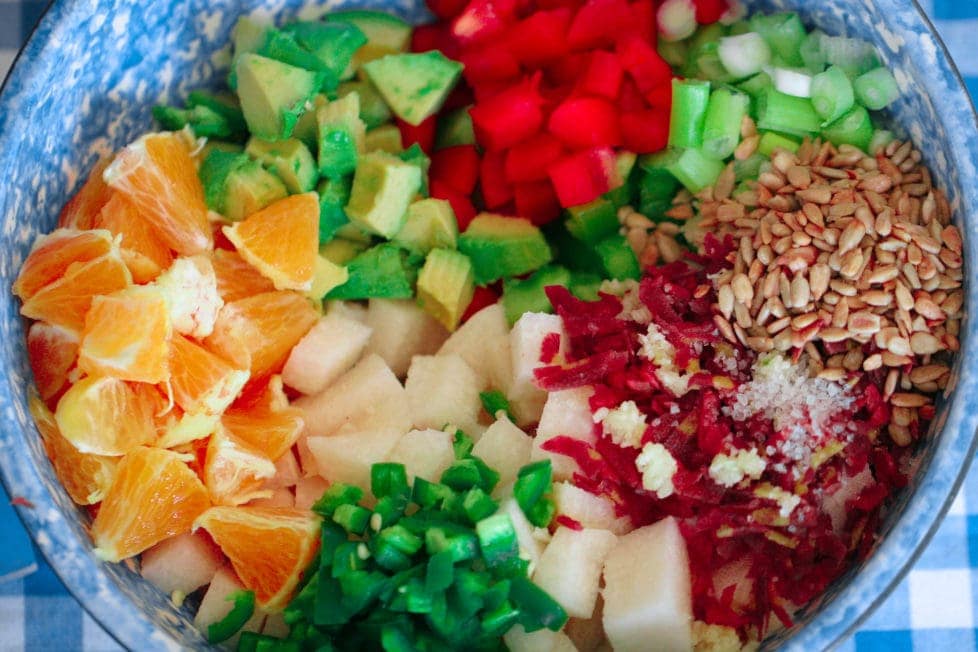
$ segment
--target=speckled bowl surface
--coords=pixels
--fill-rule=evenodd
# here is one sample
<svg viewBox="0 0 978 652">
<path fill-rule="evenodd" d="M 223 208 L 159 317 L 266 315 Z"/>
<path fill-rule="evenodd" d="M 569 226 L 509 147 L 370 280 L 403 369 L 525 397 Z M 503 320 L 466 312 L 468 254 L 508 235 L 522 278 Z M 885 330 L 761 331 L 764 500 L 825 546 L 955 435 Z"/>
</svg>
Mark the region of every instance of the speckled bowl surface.
<svg viewBox="0 0 978 652">
<path fill-rule="evenodd" d="M 9 494 L 25 498 L 33 507 L 17 509 L 45 556 L 80 602 L 113 636 L 130 649 L 204 649 L 207 644 L 193 627 L 190 609 L 175 609 L 166 597 L 140 578 L 131 566 L 100 563 L 93 555 L 85 529 L 87 516 L 75 507 L 54 476 L 26 407 L 31 378 L 24 347 L 24 326 L 9 288 L 36 235 L 53 229 L 58 211 L 100 155 L 111 152 L 151 128 L 150 107 L 158 101 L 180 101 L 191 89 L 219 84 L 229 62 L 228 35 L 238 14 L 266 16 L 314 16 L 343 4 L 288 0 L 140 0 L 56 0 L 15 65 L 0 98 L 0 267 L 2 294 L 0 353 L 7 373 L 0 383 L 0 406 L 4 419 L 0 440 L 0 472 Z M 750 4 L 752 9 L 799 9 L 809 23 L 827 31 L 872 39 L 905 93 L 891 113 L 893 130 L 914 140 L 953 204 L 956 222 L 964 228 L 967 268 L 978 259 L 978 185 L 975 181 L 978 144 L 974 111 L 944 48 L 916 5 L 902 0 L 821 0 L 817 3 L 767 0 Z M 920 454 L 918 474 L 890 511 L 877 550 L 771 645 L 807 651 L 830 647 L 850 633 L 902 577 L 934 532 L 964 477 L 975 448 L 978 413 L 971 405 L 978 396 L 978 336 L 973 318 L 965 322 L 952 392 L 942 406 L 930 441 Z M 418 23 L 427 16 L 420 3 L 412 0 L 355 0 L 344 4 L 386 9 Z M 968 279 L 966 307 L 978 305 L 976 285 Z"/>
</svg>

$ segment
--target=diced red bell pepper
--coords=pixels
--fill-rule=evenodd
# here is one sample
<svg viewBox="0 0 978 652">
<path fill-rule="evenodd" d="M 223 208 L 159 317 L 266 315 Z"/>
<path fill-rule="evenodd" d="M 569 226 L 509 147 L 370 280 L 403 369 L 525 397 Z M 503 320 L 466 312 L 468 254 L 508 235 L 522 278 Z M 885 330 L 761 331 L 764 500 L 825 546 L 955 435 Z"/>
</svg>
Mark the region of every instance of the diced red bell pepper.
<svg viewBox="0 0 978 652">
<path fill-rule="evenodd" d="M 621 114 L 620 122 L 624 148 L 637 154 L 657 152 L 666 147 L 668 142 L 669 124 L 669 115 L 668 111 L 664 113 L 658 110 L 646 110 Z"/>
<path fill-rule="evenodd" d="M 473 94 L 475 103 L 481 103 L 508 89 L 513 85 L 511 80 L 496 80 L 483 82 L 477 85 L 473 86 Z"/>
<path fill-rule="evenodd" d="M 515 19 L 517 0 L 471 0 L 451 23 L 451 34 L 460 44 L 465 45 L 485 40 L 503 32 Z"/>
<path fill-rule="evenodd" d="M 459 14 L 466 5 L 466 0 L 426 0 L 426 4 L 430 11 L 437 17 L 442 20 L 450 20 Z"/>
<path fill-rule="evenodd" d="M 429 185 L 430 195 L 435 198 L 448 201 L 451 205 L 455 215 L 459 230 L 464 231 L 475 216 L 476 210 L 470 199 L 468 194 L 459 192 L 444 182 L 439 180 L 433 179 Z"/>
<path fill-rule="evenodd" d="M 590 57 L 588 65 L 580 79 L 579 89 L 582 93 L 605 97 L 613 100 L 617 98 L 620 90 L 624 71 L 617 57 L 612 53 L 602 50 L 595 50 Z"/>
<path fill-rule="evenodd" d="M 497 210 L 513 199 L 513 190 L 510 184 L 506 181 L 504 169 L 506 151 L 487 151 L 483 155 L 480 167 L 480 190 L 485 208 L 492 210 Z"/>
<path fill-rule="evenodd" d="M 634 18 L 631 28 L 635 34 L 645 41 L 650 43 L 655 44 L 657 40 L 656 18 L 655 16 L 656 8 L 650 0 L 635 0 L 630 6 Z"/>
<path fill-rule="evenodd" d="M 470 85 L 461 79 L 446 99 L 440 113 L 445 113 L 457 109 L 471 105 L 474 101 L 474 93 Z"/>
<path fill-rule="evenodd" d="M 588 0 L 578 11 L 571 23 L 568 35 L 568 43 L 572 49 L 581 50 L 611 46 L 624 34 L 631 32 L 633 17 L 632 12 L 627 0 Z"/>
<path fill-rule="evenodd" d="M 475 86 L 488 81 L 502 81 L 511 80 L 519 77 L 521 71 L 519 62 L 513 54 L 507 49 L 490 44 L 483 46 L 468 48 L 460 54 L 459 59 L 464 66 L 463 75 L 468 83 Z"/>
<path fill-rule="evenodd" d="M 545 69 L 545 78 L 548 83 L 555 86 L 566 86 L 572 89 L 578 82 L 582 69 L 588 64 L 588 55 L 584 53 L 571 53 L 567 55 L 549 63 Z"/>
<path fill-rule="evenodd" d="M 725 0 L 694 0 L 696 11 L 696 21 L 700 24 L 709 24 L 717 22 L 729 8 L 729 3 Z"/>
<path fill-rule="evenodd" d="M 544 121 L 542 108 L 543 100 L 538 91 L 539 79 L 528 79 L 484 100 L 477 96 L 478 102 L 470 111 L 474 129 L 478 141 L 486 150 L 502 150 L 520 142 L 539 131 Z"/>
<path fill-rule="evenodd" d="M 617 49 L 621 63 L 625 70 L 636 83 L 638 90 L 643 94 L 665 83 L 671 82 L 672 72 L 669 65 L 648 42 L 636 36 L 626 36 L 619 41 Z"/>
<path fill-rule="evenodd" d="M 456 59 L 459 51 L 458 45 L 451 36 L 447 25 L 443 23 L 435 23 L 416 27 L 412 32 L 410 48 L 412 52 L 422 52 L 436 50 L 442 52 L 448 58 Z"/>
<path fill-rule="evenodd" d="M 402 143 L 403 147 L 408 148 L 414 143 L 418 143 L 422 150 L 428 153 L 433 152 L 436 130 L 436 115 L 432 115 L 417 126 L 412 125 L 398 118 L 396 120 L 396 124 L 401 134 Z"/>
<path fill-rule="evenodd" d="M 504 171 L 506 180 L 511 183 L 517 183 L 547 179 L 547 170 L 550 165 L 562 157 L 564 153 L 563 145 L 559 139 L 548 133 L 542 133 L 514 146 L 506 153 Z"/>
<path fill-rule="evenodd" d="M 461 321 L 463 323 L 484 308 L 494 304 L 499 300 L 499 293 L 490 287 L 477 286 L 468 307 L 467 307 L 462 316 Z"/>
<path fill-rule="evenodd" d="M 663 84 L 652 89 L 644 95 L 647 104 L 651 108 L 663 110 L 667 113 L 670 111 L 672 103 L 672 93 L 673 87 L 671 80 Z"/>
<path fill-rule="evenodd" d="M 564 208 L 586 203 L 595 199 L 606 192 L 621 185 L 622 181 L 617 169 L 615 153 L 611 147 L 598 147 L 578 152 L 562 159 L 551 166 L 548 172 L 560 203 Z"/>
<path fill-rule="evenodd" d="M 548 131 L 570 146 L 579 148 L 608 145 L 612 146 L 621 144 L 621 135 L 618 122 L 617 109 L 607 99 L 592 97 L 569 98 L 555 108 L 548 121 Z"/>
<path fill-rule="evenodd" d="M 538 11 L 514 24 L 510 29 L 507 37 L 508 49 L 523 64 L 535 66 L 556 60 L 568 53 L 567 33 L 571 18 L 571 9 L 561 8 L 548 11 Z"/>
<path fill-rule="evenodd" d="M 461 145 L 441 149 L 434 152 L 431 157 L 430 177 L 432 181 L 442 182 L 461 193 L 468 195 L 473 192 L 479 176 L 479 156 L 474 145 Z"/>
<path fill-rule="evenodd" d="M 617 104 L 618 108 L 624 112 L 638 111 L 647 108 L 645 99 L 639 91 L 634 81 L 629 77 L 625 77 L 622 81 Z"/>
<path fill-rule="evenodd" d="M 519 183 L 514 185 L 514 192 L 516 211 L 517 215 L 528 219 L 537 226 L 541 226 L 558 218 L 561 213 L 561 208 L 552 184 L 548 179 Z"/>
<path fill-rule="evenodd" d="M 541 10 L 545 10 L 563 8 L 568 8 L 575 12 L 581 5 L 581 0 L 537 0 L 536 5 L 537 9 Z"/>
</svg>

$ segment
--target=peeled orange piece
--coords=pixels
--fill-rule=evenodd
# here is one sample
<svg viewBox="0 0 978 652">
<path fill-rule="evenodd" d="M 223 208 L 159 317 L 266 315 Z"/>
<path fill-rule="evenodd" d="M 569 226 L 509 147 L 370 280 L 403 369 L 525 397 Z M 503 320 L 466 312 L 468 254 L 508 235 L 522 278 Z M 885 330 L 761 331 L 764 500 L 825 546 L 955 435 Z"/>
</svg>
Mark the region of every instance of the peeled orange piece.
<svg viewBox="0 0 978 652">
<path fill-rule="evenodd" d="M 237 369 L 220 357 L 193 341 L 176 333 L 171 341 L 169 365 L 171 373 L 171 385 L 174 401 L 187 412 L 205 412 L 211 414 L 221 414 L 236 398 L 250 376 L 249 371 Z"/>
<path fill-rule="evenodd" d="M 111 196 L 100 212 L 96 219 L 97 226 L 121 237 L 121 254 L 136 283 L 146 283 L 152 281 L 173 262 L 173 255 L 149 222 L 140 215 L 135 205 L 120 192 L 112 192 Z"/>
<path fill-rule="evenodd" d="M 239 505 L 258 498 L 265 498 L 271 495 L 271 491 L 263 489 L 265 482 L 275 474 L 275 465 L 271 460 L 223 428 L 219 428 L 209 439 L 204 467 L 204 482 L 213 503 L 220 505 Z"/>
<path fill-rule="evenodd" d="M 40 433 L 48 457 L 52 464 L 56 475 L 74 502 L 81 505 L 91 505 L 103 500 L 114 477 L 118 458 L 81 453 L 61 435 L 52 413 L 36 395 L 29 396 L 28 405 Z"/>
<path fill-rule="evenodd" d="M 318 552 L 320 519 L 309 511 L 286 507 L 220 506 L 210 508 L 199 517 L 193 526 L 207 531 L 228 558 L 245 587 L 255 592 L 257 603 L 269 612 L 279 611 L 287 604 L 303 572 Z"/>
<path fill-rule="evenodd" d="M 214 433 L 220 425 L 220 415 L 203 412 L 188 413 L 178 406 L 173 405 L 164 413 L 156 416 L 156 426 L 158 438 L 153 444 L 161 448 L 179 449 L 189 444 L 204 440 Z"/>
<path fill-rule="evenodd" d="M 255 267 L 246 261 L 236 252 L 216 248 L 212 255 L 211 261 L 216 276 L 218 292 L 225 302 L 231 302 L 257 294 L 273 291 L 275 288 L 271 281 L 260 273 Z"/>
<path fill-rule="evenodd" d="M 170 376 L 168 361 L 172 327 L 167 303 L 161 292 L 154 288 L 145 286 L 134 286 L 112 294 L 94 297 L 86 317 L 79 352 L 79 368 L 91 375 L 106 375 L 125 380 L 153 383 L 165 382 Z"/>
<path fill-rule="evenodd" d="M 108 376 L 95 376 L 81 379 L 66 391 L 58 402 L 55 417 L 60 432 L 75 448 L 84 453 L 112 456 L 123 455 L 138 446 L 152 442 L 157 436 L 154 415 L 162 406 L 162 397 L 154 386 L 138 383 L 131 383 Z"/>
<path fill-rule="evenodd" d="M 249 369 L 253 379 L 280 370 L 291 350 L 319 318 L 319 313 L 305 297 L 293 291 L 276 291 L 256 295 L 225 304 L 219 314 L 212 335 L 204 341 L 205 346 L 238 367 Z"/>
<path fill-rule="evenodd" d="M 170 307 L 171 317 L 175 331 L 196 338 L 204 338 L 211 334 L 219 311 L 224 302 L 218 291 L 216 276 L 209 256 L 201 254 L 193 256 L 177 258 L 170 267 L 157 278 L 153 284 L 164 294 Z"/>
<path fill-rule="evenodd" d="M 159 448 L 137 447 L 122 458 L 117 467 L 115 477 L 101 505 L 91 529 L 96 555 L 106 561 L 116 562 L 137 554 L 167 538 L 190 531 L 195 519 L 204 514 L 210 505 L 206 490 L 197 476 L 188 466 L 183 455 Z"/>
<path fill-rule="evenodd" d="M 13 293 L 26 302 L 47 285 L 63 277 L 72 265 L 88 262 L 108 254 L 115 249 L 111 232 L 102 229 L 86 231 L 71 229 L 57 229 L 49 234 L 38 237 L 30 253 L 24 262 L 13 285 Z"/>
<path fill-rule="evenodd" d="M 250 263 L 269 279 L 277 290 L 296 290 L 306 292 L 311 289 L 314 275 L 319 243 L 319 201 L 316 192 L 287 196 L 252 214 L 240 222 L 224 227 L 223 232 L 244 260 Z"/>
<path fill-rule="evenodd" d="M 287 407 L 278 411 L 259 409 L 229 409 L 222 417 L 222 425 L 238 438 L 273 461 L 278 460 L 298 439 L 304 430 L 304 422 L 302 410 L 294 407 Z"/>
<path fill-rule="evenodd" d="M 79 337 L 77 333 L 57 326 L 38 321 L 31 324 L 27 337 L 27 348 L 28 358 L 40 398 L 46 401 L 58 395 L 68 382 L 68 374 L 77 359 Z"/>
<path fill-rule="evenodd" d="M 111 190 L 101 177 L 111 161 L 111 158 L 103 158 L 95 164 L 84 184 L 79 190 L 65 205 L 61 212 L 58 223 L 59 227 L 66 227 L 80 229 L 89 229 L 94 228 L 100 212 L 112 194 Z"/>
<path fill-rule="evenodd" d="M 133 204 L 141 216 L 149 222 L 167 247 L 181 254 L 190 255 L 203 252 L 213 247 L 213 239 L 202 187 L 191 154 L 191 145 L 183 134 L 171 132 L 161 132 L 144 136 L 121 150 L 105 171 L 103 176 L 108 185 L 125 195 Z"/>
</svg>

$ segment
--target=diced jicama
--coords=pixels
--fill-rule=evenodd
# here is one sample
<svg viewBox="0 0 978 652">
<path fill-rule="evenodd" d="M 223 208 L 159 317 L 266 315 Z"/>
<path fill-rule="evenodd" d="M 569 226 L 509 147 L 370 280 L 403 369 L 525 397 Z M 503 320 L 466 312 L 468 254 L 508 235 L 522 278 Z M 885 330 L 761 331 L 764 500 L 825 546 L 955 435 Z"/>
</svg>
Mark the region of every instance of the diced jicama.
<svg viewBox="0 0 978 652">
<path fill-rule="evenodd" d="M 567 342 L 560 316 L 540 313 L 525 313 L 515 324 L 510 334 L 512 373 L 512 380 L 508 395 L 518 424 L 522 426 L 538 421 L 546 398 L 546 393 L 535 384 L 534 370 L 546 364 L 554 364 L 557 359 L 541 363 L 541 356 L 544 340 L 554 332 L 561 338 L 556 354 L 559 359 Z"/>
<path fill-rule="evenodd" d="M 321 318 L 294 347 L 282 371 L 282 377 L 285 384 L 304 394 L 316 394 L 324 389 L 352 367 L 361 356 L 371 336 L 372 329 L 359 321 L 332 312 Z"/>
<path fill-rule="evenodd" d="M 578 469 L 577 463 L 568 456 L 543 450 L 542 446 L 546 441 L 559 436 L 570 437 L 590 442 L 596 441 L 593 419 L 589 404 L 589 398 L 592 392 L 591 388 L 584 387 L 567 390 L 563 390 L 549 393 L 546 397 L 533 445 L 531 460 L 551 459 L 553 467 L 553 477 L 558 480 L 568 480 Z"/>
<path fill-rule="evenodd" d="M 584 527 L 608 530 L 618 535 L 624 534 L 632 528 L 628 516 L 617 516 L 614 505 L 610 499 L 604 496 L 599 496 L 578 487 L 569 482 L 555 482 L 553 492 L 553 496 L 557 510 L 557 514 L 565 516 L 579 523 Z"/>
<path fill-rule="evenodd" d="M 443 471 L 451 465 L 454 459 L 453 436 L 446 431 L 431 429 L 411 430 L 400 439 L 388 456 L 388 461 L 404 464 L 409 478 L 420 477 L 433 482 L 438 481 Z"/>
<path fill-rule="evenodd" d="M 408 370 L 413 356 L 434 354 L 448 337 L 448 331 L 436 320 L 411 300 L 370 299 L 365 323 L 374 330 L 367 347 L 367 352 L 376 354 L 383 358 L 398 377 L 403 377 Z"/>
<path fill-rule="evenodd" d="M 514 482 L 521 467 L 529 463 L 532 439 L 505 417 L 496 421 L 486 429 L 472 451 L 473 455 L 480 458 L 488 465 L 500 474 L 500 480 L 497 486 L 501 488 Z"/>
<path fill-rule="evenodd" d="M 310 509 L 315 502 L 321 498 L 323 494 L 330 485 L 324 478 L 317 476 L 301 478 L 295 486 L 295 507 L 299 509 Z"/>
<path fill-rule="evenodd" d="M 308 434 L 303 434 L 297 441 L 295 445 L 295 449 L 299 463 L 302 477 L 318 476 L 319 472 L 315 458 L 309 449 L 307 441 L 308 439 Z"/>
<path fill-rule="evenodd" d="M 221 620 L 230 612 L 234 605 L 234 601 L 228 599 L 231 594 L 244 589 L 231 567 L 225 567 L 218 570 L 214 576 L 201 602 L 194 620 L 195 626 L 206 635 L 208 626 Z M 256 609 L 251 617 L 234 636 L 224 643 L 228 649 L 235 649 L 241 632 L 260 632 L 264 623 L 265 613 L 260 610 Z"/>
<path fill-rule="evenodd" d="M 271 495 L 263 498 L 257 498 L 250 501 L 247 505 L 266 507 L 294 507 L 294 496 L 290 488 L 281 487 L 272 491 Z"/>
<path fill-rule="evenodd" d="M 588 618 L 592 616 L 599 589 L 601 574 L 605 558 L 617 540 L 616 536 L 607 530 L 589 529 L 575 530 L 559 526 L 540 558 L 533 576 L 533 581 L 553 597 L 571 617 Z"/>
<path fill-rule="evenodd" d="M 223 558 L 219 550 L 201 533 L 192 534 L 188 532 L 166 539 L 143 553 L 141 557 L 141 573 L 143 577 L 167 594 L 180 593 L 186 595 L 209 583 L 223 563 Z"/>
<path fill-rule="evenodd" d="M 603 610 L 603 600 L 599 593 L 595 605 L 592 616 L 586 619 L 576 618 L 569 618 L 564 631 L 579 652 L 596 652 L 603 649 L 609 649 L 602 622 Z"/>
<path fill-rule="evenodd" d="M 290 449 L 283 454 L 275 463 L 275 475 L 265 483 L 265 488 L 272 489 L 291 487 L 297 483 L 302 474 L 298 462 L 294 453 Z"/>
<path fill-rule="evenodd" d="M 410 410 L 406 394 L 400 382 L 384 361 L 378 355 L 367 355 L 353 368 L 319 394 L 300 398 L 293 403 L 303 409 L 308 433 L 312 436 L 319 436 L 367 430 L 395 430 L 405 433 L 411 428 Z"/>
<path fill-rule="evenodd" d="M 477 428 L 479 414 L 482 409 L 480 394 L 483 388 L 477 375 L 460 356 L 453 354 L 433 356 L 414 356 L 404 385 L 410 407 L 413 424 L 416 428 L 427 428 L 440 429 L 448 425 L 453 425 L 473 435 L 481 429 Z"/>
<path fill-rule="evenodd" d="M 693 645 L 691 632 L 692 612 L 691 583 L 686 545 L 675 518 L 669 517 L 654 524 L 637 529 L 621 537 L 606 558 L 604 568 L 604 601 L 603 624 L 611 646 L 618 652 L 647 651 L 654 640 L 656 650 L 666 652 L 691 650 Z"/>
<path fill-rule="evenodd" d="M 331 483 L 343 482 L 369 489 L 370 483 L 370 468 L 375 463 L 384 461 L 406 430 L 379 429 L 345 433 L 327 437 L 308 437 L 307 443 L 312 454 L 316 459 L 317 467 L 322 477 Z"/>
<path fill-rule="evenodd" d="M 328 302 L 325 313 L 328 315 L 337 315 L 363 323 L 366 323 L 367 313 L 367 308 L 359 303 L 350 301 L 334 300 Z"/>
<path fill-rule="evenodd" d="M 483 379 L 483 384 L 487 387 L 508 393 L 512 378 L 512 363 L 510 353 L 509 328 L 502 304 L 496 303 L 482 309 L 470 318 L 446 340 L 440 349 L 439 354 L 458 353 Z"/>
<path fill-rule="evenodd" d="M 521 625 L 516 624 L 504 635 L 503 639 L 510 652 L 577 652 L 577 649 L 565 633 L 561 632 L 554 632 L 548 629 L 541 629 L 528 634 Z"/>
</svg>

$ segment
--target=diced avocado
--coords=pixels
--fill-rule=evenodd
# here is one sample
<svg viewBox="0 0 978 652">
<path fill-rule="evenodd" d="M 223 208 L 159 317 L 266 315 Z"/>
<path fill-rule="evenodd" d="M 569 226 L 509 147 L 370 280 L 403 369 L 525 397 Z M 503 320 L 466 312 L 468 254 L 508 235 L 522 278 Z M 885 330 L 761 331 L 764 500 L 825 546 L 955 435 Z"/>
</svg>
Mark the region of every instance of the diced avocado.
<svg viewBox="0 0 978 652">
<path fill-rule="evenodd" d="M 271 203 L 288 195 L 288 190 L 280 179 L 244 154 L 229 152 L 216 149 L 210 152 L 202 162 L 199 173 L 205 192 L 205 199 L 209 208 L 232 220 L 239 220 Z"/>
<path fill-rule="evenodd" d="M 572 272 L 569 289 L 574 296 L 585 301 L 595 301 L 599 300 L 599 292 L 602 282 L 601 276 L 584 272 Z"/>
<path fill-rule="evenodd" d="M 356 169 L 359 156 L 365 151 L 365 126 L 359 116 L 359 96 L 355 93 L 351 93 L 341 98 L 316 107 L 318 130 L 318 155 L 319 171 L 323 176 L 334 179 L 350 174 Z"/>
<path fill-rule="evenodd" d="M 419 193 L 425 197 L 429 195 L 429 188 L 428 184 L 431 161 L 427 154 L 423 151 L 418 143 L 413 143 L 410 147 L 402 151 L 397 154 L 398 158 L 405 162 L 416 166 L 421 172 L 421 187 Z"/>
<path fill-rule="evenodd" d="M 374 151 L 383 151 L 395 155 L 400 154 L 403 150 L 401 133 L 399 129 L 393 124 L 386 124 L 374 128 L 367 131 L 365 139 L 365 151 L 369 152 Z"/>
<path fill-rule="evenodd" d="M 240 154 L 244 151 L 242 145 L 216 140 L 208 140 L 202 148 L 195 158 L 201 162 L 207 159 L 211 152 L 218 151 L 235 154 Z"/>
<path fill-rule="evenodd" d="M 345 265 L 366 249 L 367 247 L 364 243 L 351 241 L 341 238 L 334 238 L 320 247 L 320 255 L 330 261 L 338 265 Z"/>
<path fill-rule="evenodd" d="M 576 238 L 586 243 L 593 244 L 619 231 L 620 226 L 615 205 L 609 200 L 605 198 L 598 198 L 588 203 L 568 208 L 566 222 L 567 230 Z"/>
<path fill-rule="evenodd" d="M 593 247 L 574 237 L 568 231 L 564 222 L 559 220 L 547 224 L 544 228 L 544 233 L 554 252 L 554 261 L 576 272 L 582 272 L 600 275 L 604 273 L 604 268 L 602 262 Z"/>
<path fill-rule="evenodd" d="M 265 43 L 269 26 L 246 16 L 241 16 L 232 31 L 233 58 L 228 76 L 228 86 L 233 90 L 237 90 L 237 62 L 242 54 L 257 52 Z"/>
<path fill-rule="evenodd" d="M 245 53 L 239 57 L 236 67 L 238 82 L 238 91 L 244 116 L 251 134 L 269 140 L 277 140 L 290 137 L 299 118 L 306 109 L 307 103 L 319 89 L 321 79 L 319 74 L 251 53 Z"/>
<path fill-rule="evenodd" d="M 406 51 L 410 42 L 412 30 L 410 25 L 396 16 L 387 13 L 369 10 L 333 11 L 324 17 L 328 22 L 339 22 L 352 24 L 358 28 L 365 34 L 368 43 L 377 46 L 382 46 L 393 51 Z"/>
<path fill-rule="evenodd" d="M 458 227 L 455 215 L 450 203 L 441 199 L 428 198 L 416 201 L 409 205 L 405 222 L 395 237 L 395 242 L 415 251 L 425 254 L 434 248 L 455 249 L 457 245 Z"/>
<path fill-rule="evenodd" d="M 313 189 L 318 179 L 318 172 L 315 160 L 307 147 L 300 141 L 294 138 L 278 141 L 268 141 L 253 136 L 247 144 L 245 152 L 275 174 L 284 182 L 290 193 L 295 194 L 307 192 Z"/>
<path fill-rule="evenodd" d="M 334 90 L 339 84 L 339 75 L 322 62 L 318 56 L 301 45 L 292 34 L 273 28 L 269 28 L 265 41 L 256 53 L 283 63 L 317 73 L 320 81 L 320 89 L 326 91 Z"/>
<path fill-rule="evenodd" d="M 330 291 L 325 298 L 334 299 L 358 300 L 372 298 L 411 298 L 414 294 L 414 287 L 417 276 L 417 260 L 405 250 L 390 243 L 383 243 L 366 250 L 348 263 L 346 268 L 350 276 L 346 283 Z"/>
<path fill-rule="evenodd" d="M 452 332 L 456 329 L 461 318 L 472 299 L 474 292 L 473 270 L 471 261 L 468 257 L 452 249 L 435 248 L 429 252 L 417 279 L 417 298 L 421 307 Z"/>
<path fill-rule="evenodd" d="M 505 277 L 522 275 L 550 262 L 552 258 L 550 247 L 540 230 L 526 219 L 483 213 L 474 218 L 464 233 L 459 236 L 458 245 L 460 251 L 472 258 L 476 284 L 485 285 Z"/>
<path fill-rule="evenodd" d="M 435 50 L 421 53 L 407 53 L 390 55 L 365 63 L 363 67 L 367 75 L 396 115 L 410 124 L 416 126 L 439 110 L 458 80 L 462 70 L 462 64 L 448 59 L 441 53 Z"/>
<path fill-rule="evenodd" d="M 312 287 L 309 293 L 310 297 L 317 300 L 323 297 L 329 292 L 335 288 L 347 282 L 349 275 L 347 268 L 341 263 L 336 263 L 332 261 L 320 254 L 316 259 Z"/>
<path fill-rule="evenodd" d="M 239 151 L 231 151 L 214 148 L 202 157 L 198 173 L 203 186 L 206 203 L 210 209 L 223 214 L 227 177 L 235 170 L 247 163 L 251 159 Z"/>
<path fill-rule="evenodd" d="M 337 91 L 340 98 L 355 91 L 359 96 L 360 104 L 360 117 L 368 130 L 372 129 L 390 122 L 392 114 L 384 99 L 369 81 L 350 81 L 340 84 Z"/>
<path fill-rule="evenodd" d="M 298 21 L 284 26 L 282 30 L 293 36 L 298 43 L 317 58 L 322 68 L 328 72 L 330 79 L 338 81 L 346 78 L 346 72 L 354 55 L 367 41 L 367 37 L 357 26 L 350 23 L 313 21 Z M 334 83 L 329 89 L 336 88 Z"/>
<path fill-rule="evenodd" d="M 239 139 L 244 140 L 247 136 L 247 125 L 237 96 L 230 93 L 211 93 L 204 91 L 193 91 L 188 94 L 187 103 L 188 108 L 205 107 L 222 116 L 230 127 L 235 140 Z"/>
<path fill-rule="evenodd" d="M 511 327 L 525 312 L 553 313 L 554 309 L 545 292 L 546 286 L 557 285 L 567 286 L 571 282 L 572 276 L 570 271 L 563 267 L 554 265 L 549 265 L 539 269 L 531 276 L 523 280 L 512 278 L 505 279 L 502 301 L 507 319 Z"/>
<path fill-rule="evenodd" d="M 366 231 L 357 224 L 350 222 L 339 228 L 336 232 L 335 237 L 339 237 L 345 239 L 356 242 L 360 242 L 368 246 L 374 242 L 374 235 Z"/>
<path fill-rule="evenodd" d="M 595 246 L 595 250 L 602 261 L 606 277 L 611 279 L 622 280 L 631 279 L 638 280 L 641 275 L 641 268 L 633 250 L 624 237 L 618 233 L 601 241 Z"/>
<path fill-rule="evenodd" d="M 472 122 L 469 112 L 470 106 L 466 106 L 442 115 L 438 119 L 435 144 L 436 149 L 465 145 L 472 145 L 476 143 Z"/>
<path fill-rule="evenodd" d="M 317 112 L 319 107 L 326 105 L 329 101 L 328 97 L 321 93 L 314 96 L 297 122 L 293 132 L 293 137 L 298 139 L 304 143 L 310 150 L 314 154 L 318 153 L 318 129 Z"/>
<path fill-rule="evenodd" d="M 338 179 L 325 179 L 321 181 L 317 188 L 320 199 L 320 224 L 319 231 L 320 243 L 325 243 L 333 239 L 337 231 L 349 223 L 349 219 L 345 211 L 345 207 L 349 199 L 352 182 L 352 177 L 342 177 Z"/>
<path fill-rule="evenodd" d="M 189 126 L 197 137 L 229 139 L 234 135 L 226 119 L 216 112 L 206 107 L 201 106 L 185 109 L 161 105 L 152 107 L 152 114 L 155 120 L 166 130 L 177 131 Z"/>
<path fill-rule="evenodd" d="M 350 220 L 369 231 L 389 239 L 395 236 L 404 224 L 408 207 L 421 187 L 421 173 L 418 167 L 384 152 L 373 152 L 361 156 L 356 168 L 349 202 L 346 207 L 346 212 Z"/>
</svg>

